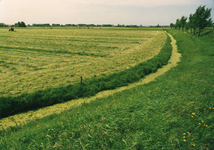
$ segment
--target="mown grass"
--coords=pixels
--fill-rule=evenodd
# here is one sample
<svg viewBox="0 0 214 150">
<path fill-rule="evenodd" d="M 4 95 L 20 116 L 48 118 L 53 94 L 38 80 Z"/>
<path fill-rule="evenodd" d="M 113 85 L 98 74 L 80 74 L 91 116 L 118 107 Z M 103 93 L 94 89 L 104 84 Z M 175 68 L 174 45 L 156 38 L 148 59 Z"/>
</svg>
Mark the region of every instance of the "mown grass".
<svg viewBox="0 0 214 150">
<path fill-rule="evenodd" d="M 14 96 L 39 90 L 43 90 L 47 88 L 63 86 L 75 83 L 80 81 L 80 77 L 82 76 L 84 81 L 95 76 L 99 77 L 107 75 L 107 74 L 120 71 L 136 65 L 141 62 L 151 58 L 158 53 L 165 42 L 166 36 L 164 32 L 160 31 L 145 31 L 141 29 L 135 30 L 120 30 L 119 28 L 91 29 L 62 28 L 45 29 L 39 28 L 16 28 L 16 32 L 10 32 L 4 28 L 0 28 L 0 85 L 0 95 L 5 96 Z"/>
<path fill-rule="evenodd" d="M 137 81 L 144 77 L 146 75 L 156 72 L 156 70 L 166 64 L 169 59 L 170 59 L 171 53 L 172 48 L 170 44 L 170 37 L 168 36 L 166 41 L 160 52 L 152 58 L 146 61 L 142 62 L 135 66 L 124 70 L 117 73 L 113 73 L 102 77 L 97 77 L 99 78 L 94 77 L 85 81 L 84 82 L 66 86 L 65 85 L 55 88 L 50 88 L 42 90 L 31 92 L 33 93 L 26 93 L 16 96 L 0 97 L 0 118 L 4 117 L 29 110 L 35 109 L 43 107 L 52 105 L 57 103 L 61 103 L 69 100 L 76 99 L 82 97 L 92 96 L 101 91 L 106 90 L 114 89 Z"/>
<path fill-rule="evenodd" d="M 212 149 L 214 146 L 214 130 L 214 96 L 214 58 L 214 47 L 213 43 L 214 34 L 210 34 L 205 36 L 199 37 L 173 30 L 168 31 L 177 41 L 178 48 L 182 55 L 182 60 L 179 65 L 150 83 L 127 90 L 102 99 L 98 99 L 88 104 L 84 104 L 80 107 L 73 108 L 58 115 L 53 115 L 19 127 L 13 127 L 5 131 L 0 131 L 0 149 Z"/>
</svg>

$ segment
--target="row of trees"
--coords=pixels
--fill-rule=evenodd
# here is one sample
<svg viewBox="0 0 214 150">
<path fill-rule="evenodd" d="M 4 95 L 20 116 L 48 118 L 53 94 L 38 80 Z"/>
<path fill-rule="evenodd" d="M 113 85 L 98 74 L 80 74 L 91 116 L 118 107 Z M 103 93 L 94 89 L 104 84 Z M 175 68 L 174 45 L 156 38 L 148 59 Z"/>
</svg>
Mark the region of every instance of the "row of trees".
<svg viewBox="0 0 214 150">
<path fill-rule="evenodd" d="M 9 26 L 4 23 L 0 23 L 0 27 L 6 27 Z"/>
<path fill-rule="evenodd" d="M 190 29 L 190 33 L 192 33 L 192 30 L 194 35 L 196 33 L 196 29 L 198 29 L 198 36 L 200 36 L 202 30 L 206 27 L 210 27 L 214 26 L 214 23 L 212 22 L 211 15 L 211 8 L 209 9 L 205 9 L 205 5 L 203 6 L 199 6 L 194 14 L 190 14 L 188 18 L 184 16 L 181 17 L 181 19 L 176 19 L 176 23 L 175 24 L 171 23 L 170 26 L 171 28 L 175 27 L 173 28 L 180 30 L 182 27 L 182 31 L 184 31 L 184 27 L 188 33 L 189 29 Z M 187 22 L 187 19 L 189 19 L 189 22 Z"/>
<path fill-rule="evenodd" d="M 16 25 L 14 26 L 19 27 L 26 27 L 26 24 L 22 21 L 14 24 Z"/>
</svg>

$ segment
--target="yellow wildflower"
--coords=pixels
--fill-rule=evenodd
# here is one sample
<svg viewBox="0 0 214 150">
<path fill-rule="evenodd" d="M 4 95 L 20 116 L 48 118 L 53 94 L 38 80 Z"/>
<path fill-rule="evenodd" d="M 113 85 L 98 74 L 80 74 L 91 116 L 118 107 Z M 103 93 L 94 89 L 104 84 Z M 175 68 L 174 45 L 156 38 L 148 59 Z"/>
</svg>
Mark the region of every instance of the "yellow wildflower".
<svg viewBox="0 0 214 150">
<path fill-rule="evenodd" d="M 210 107 L 209 107 L 210 109 L 212 108 Z"/>
<path fill-rule="evenodd" d="M 201 125 L 201 123 L 198 124 Z"/>
<path fill-rule="evenodd" d="M 182 137 L 185 138 L 185 136 Z"/>
<path fill-rule="evenodd" d="M 202 122 L 204 122 L 203 119 Z"/>
<path fill-rule="evenodd" d="M 195 146 L 195 144 L 192 145 Z"/>
<path fill-rule="evenodd" d="M 208 127 L 208 125 L 205 126 Z"/>
<path fill-rule="evenodd" d="M 195 115 L 195 113 L 192 113 L 192 115 Z"/>
<path fill-rule="evenodd" d="M 206 110 L 206 108 L 203 109 Z"/>
<path fill-rule="evenodd" d="M 183 133 L 183 135 L 186 135 L 186 133 Z"/>
<path fill-rule="evenodd" d="M 186 142 L 185 138 L 183 141 Z"/>
<path fill-rule="evenodd" d="M 191 116 L 192 118 L 194 117 L 192 116 Z"/>
<path fill-rule="evenodd" d="M 193 142 L 193 139 L 192 140 Z"/>
</svg>

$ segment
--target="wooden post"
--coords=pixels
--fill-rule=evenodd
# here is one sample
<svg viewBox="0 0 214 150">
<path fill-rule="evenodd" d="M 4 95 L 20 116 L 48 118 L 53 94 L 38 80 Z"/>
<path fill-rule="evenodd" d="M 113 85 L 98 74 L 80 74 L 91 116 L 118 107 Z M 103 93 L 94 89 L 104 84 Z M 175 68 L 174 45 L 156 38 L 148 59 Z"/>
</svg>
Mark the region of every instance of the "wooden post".
<svg viewBox="0 0 214 150">
<path fill-rule="evenodd" d="M 81 77 L 81 86 L 82 84 L 82 75 Z"/>
</svg>

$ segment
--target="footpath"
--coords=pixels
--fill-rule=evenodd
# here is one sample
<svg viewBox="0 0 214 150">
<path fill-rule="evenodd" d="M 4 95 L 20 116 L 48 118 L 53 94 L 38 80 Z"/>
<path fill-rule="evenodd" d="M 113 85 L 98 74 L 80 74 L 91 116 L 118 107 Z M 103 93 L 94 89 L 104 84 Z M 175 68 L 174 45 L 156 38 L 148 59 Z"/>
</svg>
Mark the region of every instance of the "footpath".
<svg viewBox="0 0 214 150">
<path fill-rule="evenodd" d="M 0 130 L 4 130 L 10 127 L 12 127 L 22 125 L 29 122 L 36 122 L 36 120 L 50 115 L 53 114 L 58 114 L 62 112 L 73 108 L 79 106 L 83 103 L 89 103 L 94 100 L 100 98 L 104 98 L 119 92 L 130 89 L 139 85 L 142 85 L 150 82 L 156 80 L 154 79 L 158 77 L 165 73 L 172 68 L 175 67 L 180 60 L 181 54 L 177 52 L 177 48 L 176 41 L 171 35 L 166 32 L 170 37 L 172 42 L 171 41 L 172 49 L 172 54 L 170 60 L 167 62 L 169 63 L 156 71 L 158 72 L 152 73 L 143 78 L 138 82 L 130 84 L 127 86 L 122 87 L 112 90 L 108 90 L 97 93 L 95 96 L 88 98 L 82 98 L 74 100 L 69 101 L 64 103 L 57 104 L 43 108 L 41 108 L 35 111 L 30 111 L 23 113 L 18 114 L 4 118 L 0 120 Z"/>
</svg>

